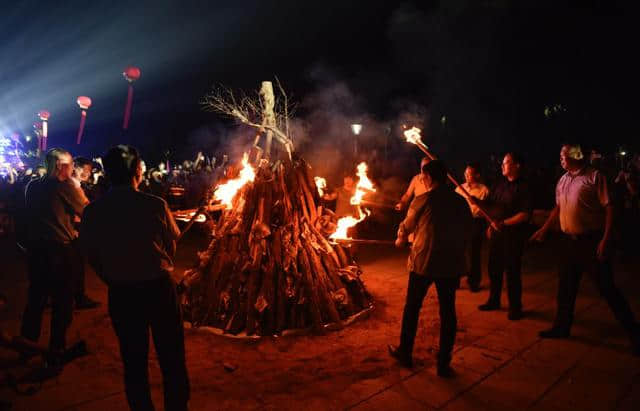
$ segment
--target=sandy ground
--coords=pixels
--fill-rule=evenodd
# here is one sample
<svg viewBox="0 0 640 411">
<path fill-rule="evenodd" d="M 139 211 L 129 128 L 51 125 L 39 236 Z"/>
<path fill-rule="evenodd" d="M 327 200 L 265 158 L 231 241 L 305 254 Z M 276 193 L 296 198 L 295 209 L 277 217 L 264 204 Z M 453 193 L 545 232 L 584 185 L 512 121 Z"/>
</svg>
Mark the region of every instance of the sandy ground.
<svg viewBox="0 0 640 411">
<path fill-rule="evenodd" d="M 584 281 L 577 309 L 587 318 L 575 326 L 579 342 L 550 344 L 537 338 L 536 331 L 548 325 L 554 311 L 555 273 L 551 256 L 554 250 L 552 242 L 545 247 L 532 247 L 526 252 L 524 276 L 524 304 L 527 317 L 518 323 L 506 321 L 506 311 L 480 314 L 475 307 L 486 300 L 486 288 L 479 294 L 470 294 L 464 282 L 457 299 L 459 323 L 454 364 L 459 373 L 454 383 L 443 383 L 433 376 L 439 324 L 435 289 L 431 289 L 423 307 L 414 355 L 418 362 L 413 371 L 401 369 L 387 355 L 386 344 L 397 343 L 407 278 L 405 260 L 407 251 L 384 246 L 373 246 L 360 250 L 358 258 L 364 269 L 365 284 L 376 300 L 376 310 L 367 317 L 342 330 L 319 336 L 275 337 L 256 340 L 235 340 L 196 330 L 186 330 L 187 363 L 191 381 L 191 409 L 343 409 L 352 407 L 370 409 L 426 409 L 430 408 L 475 409 L 524 409 L 524 400 L 512 402 L 493 400 L 522 396 L 522 387 L 513 382 L 525 378 L 538 389 L 526 405 L 545 409 L 578 409 L 575 402 L 556 401 L 547 408 L 544 402 L 576 363 L 563 360 L 600 349 L 616 359 L 607 362 L 607 367 L 617 364 L 625 372 L 616 374 L 619 390 L 606 398 L 611 409 L 630 403 L 632 408 L 638 398 L 640 362 L 628 354 L 629 345 L 591 285 Z M 15 410 L 126 410 L 121 364 L 117 344 L 106 309 L 106 289 L 91 271 L 87 276 L 88 294 L 103 303 L 99 309 L 75 312 L 69 340 L 86 339 L 91 354 L 67 365 L 61 375 L 46 382 L 35 395 L 18 395 L 4 384 L 0 389 L 0 399 L 12 402 Z M 8 239 L 0 243 L 3 264 L 0 288 L 9 298 L 8 306 L 0 315 L 0 326 L 11 333 L 17 333 L 26 294 L 25 259 Z M 625 293 L 631 296 L 635 312 L 640 314 L 640 280 L 629 273 L 638 271 L 639 263 L 625 263 L 623 281 Z M 193 263 L 196 249 L 206 243 L 193 232 L 179 248 L 177 272 Z M 27 366 L 17 366 L 15 353 L 0 350 L 0 377 L 9 373 L 19 376 L 38 364 L 36 359 Z M 154 402 L 162 410 L 162 383 L 154 351 L 149 361 Z M 493 379 L 501 382 L 477 399 L 472 389 Z M 509 379 L 498 372 L 506 363 L 516 368 Z M 48 341 L 48 312 L 41 341 Z M 419 388 L 417 395 L 405 386 L 412 381 Z M 488 285 L 485 272 L 482 285 Z"/>
</svg>

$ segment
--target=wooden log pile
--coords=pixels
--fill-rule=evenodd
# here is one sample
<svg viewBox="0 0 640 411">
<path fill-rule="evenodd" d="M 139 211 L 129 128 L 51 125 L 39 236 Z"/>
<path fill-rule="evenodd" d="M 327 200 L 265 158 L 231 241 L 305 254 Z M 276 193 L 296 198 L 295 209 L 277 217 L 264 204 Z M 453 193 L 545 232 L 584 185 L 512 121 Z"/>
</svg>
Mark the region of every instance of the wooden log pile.
<svg viewBox="0 0 640 411">
<path fill-rule="evenodd" d="M 340 327 L 345 320 L 372 307 L 372 299 L 360 278 L 361 270 L 350 256 L 348 250 L 327 240 L 326 226 L 333 216 L 317 206 L 319 199 L 309 167 L 301 158 L 283 164 L 278 162 L 271 166 L 264 160 L 258 168 L 255 181 L 244 186 L 234 199 L 234 207 L 223 211 L 214 229 L 213 238 L 206 250 L 200 253 L 197 266 L 185 272 L 182 283 L 184 287 L 183 304 L 186 319 L 196 326 L 210 326 L 231 334 L 262 335 L 276 335 L 288 330 L 311 328 L 314 332 L 322 332 L 327 324 Z"/>
</svg>

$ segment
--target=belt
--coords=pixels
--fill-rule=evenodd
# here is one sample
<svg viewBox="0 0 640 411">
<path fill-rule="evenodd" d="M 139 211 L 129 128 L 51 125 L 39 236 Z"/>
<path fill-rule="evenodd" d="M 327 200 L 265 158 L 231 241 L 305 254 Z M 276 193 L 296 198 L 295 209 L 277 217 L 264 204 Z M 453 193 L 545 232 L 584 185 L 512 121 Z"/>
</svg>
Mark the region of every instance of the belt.
<svg viewBox="0 0 640 411">
<path fill-rule="evenodd" d="M 586 233 L 574 234 L 564 233 L 565 236 L 570 239 L 576 241 L 580 240 L 596 238 L 601 237 L 603 233 L 599 231 L 591 231 Z"/>
</svg>

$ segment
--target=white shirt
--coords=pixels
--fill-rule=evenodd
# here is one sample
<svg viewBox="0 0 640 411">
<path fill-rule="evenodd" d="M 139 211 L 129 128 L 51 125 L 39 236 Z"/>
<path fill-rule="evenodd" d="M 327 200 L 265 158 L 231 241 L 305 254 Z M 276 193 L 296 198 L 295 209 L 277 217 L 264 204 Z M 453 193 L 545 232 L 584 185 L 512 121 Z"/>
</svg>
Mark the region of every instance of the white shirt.
<svg viewBox="0 0 640 411">
<path fill-rule="evenodd" d="M 559 208 L 559 218 L 561 231 L 568 234 L 582 234 L 592 231 L 604 230 L 606 214 L 605 209 L 610 203 L 610 198 L 606 178 L 597 169 L 587 166 L 575 173 L 566 172 L 559 180 L 556 187 L 556 203 Z"/>
<path fill-rule="evenodd" d="M 466 182 L 461 185 L 469 194 L 476 198 L 480 200 L 484 200 L 489 194 L 489 189 L 483 184 L 477 183 L 472 187 Z M 477 218 L 481 217 L 479 209 L 476 205 L 472 204 L 460 188 L 458 186 L 455 191 L 466 199 L 470 208 L 473 218 Z"/>
</svg>

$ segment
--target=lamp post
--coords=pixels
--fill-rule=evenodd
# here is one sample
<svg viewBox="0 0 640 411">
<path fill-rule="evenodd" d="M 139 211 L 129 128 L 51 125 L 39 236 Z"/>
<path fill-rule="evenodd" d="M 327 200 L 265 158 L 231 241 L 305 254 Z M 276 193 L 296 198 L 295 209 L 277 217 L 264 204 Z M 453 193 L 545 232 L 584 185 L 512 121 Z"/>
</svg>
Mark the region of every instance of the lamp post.
<svg viewBox="0 0 640 411">
<path fill-rule="evenodd" d="M 354 157 L 357 157 L 358 153 L 358 137 L 361 132 L 363 127 L 362 124 L 360 124 L 354 123 L 356 124 L 351 124 L 351 128 L 352 132 L 354 135 Z"/>
</svg>

